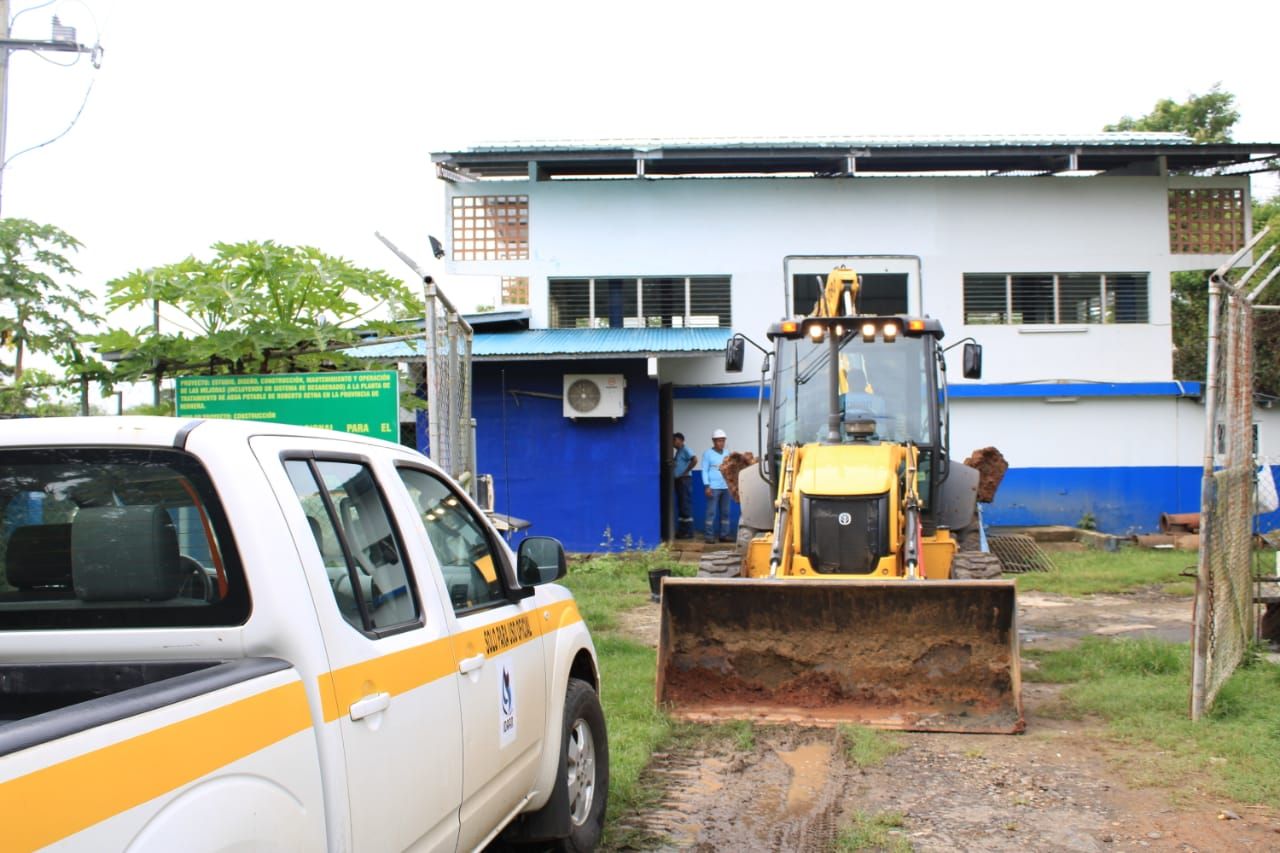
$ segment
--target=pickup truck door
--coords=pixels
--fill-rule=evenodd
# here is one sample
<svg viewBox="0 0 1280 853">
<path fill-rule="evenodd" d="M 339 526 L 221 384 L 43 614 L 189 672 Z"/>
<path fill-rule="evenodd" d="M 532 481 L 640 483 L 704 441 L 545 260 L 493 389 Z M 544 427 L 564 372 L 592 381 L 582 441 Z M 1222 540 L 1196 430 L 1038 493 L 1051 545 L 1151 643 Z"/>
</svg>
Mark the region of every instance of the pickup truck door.
<svg viewBox="0 0 1280 853">
<path fill-rule="evenodd" d="M 506 553 L 492 527 L 448 481 L 429 469 L 402 464 L 397 470 L 416 506 L 418 522 L 439 566 L 439 583 L 448 600 L 454 622 L 454 645 L 462 710 L 464 754 L 460 849 L 469 849 L 484 840 L 487 830 L 503 823 L 531 797 L 545 740 L 547 692 L 541 621 L 543 617 L 534 597 L 514 594 Z"/>
<path fill-rule="evenodd" d="M 331 670 L 319 676 L 325 726 L 339 728 L 345 765 L 345 802 L 336 802 L 334 779 L 325 781 L 330 809 L 350 807 L 350 848 L 357 850 L 456 850 L 462 785 L 462 730 L 457 671 L 447 614 L 435 587 L 421 588 L 414 575 L 427 559 L 420 548 L 405 548 L 405 534 L 395 525 L 385 490 L 401 488 L 387 465 L 391 482 L 381 482 L 374 462 L 351 457 L 349 444 L 342 455 L 327 456 L 321 442 L 308 443 L 314 451 L 298 453 L 296 440 L 255 437 L 254 450 L 275 486 L 303 561 Z M 347 847 L 339 838 L 331 837 L 331 844 Z"/>
</svg>

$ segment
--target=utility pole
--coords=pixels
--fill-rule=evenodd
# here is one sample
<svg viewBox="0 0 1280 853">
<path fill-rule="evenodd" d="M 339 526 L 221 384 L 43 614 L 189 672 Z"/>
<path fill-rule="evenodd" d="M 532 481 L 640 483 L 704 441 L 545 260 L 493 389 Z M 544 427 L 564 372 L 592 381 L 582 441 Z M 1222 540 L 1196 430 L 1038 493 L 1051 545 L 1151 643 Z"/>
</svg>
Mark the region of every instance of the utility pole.
<svg viewBox="0 0 1280 853">
<path fill-rule="evenodd" d="M 61 25 L 57 17 L 53 18 L 51 37 L 47 40 L 17 39 L 10 38 L 9 0 L 0 0 L 0 200 L 2 196 L 4 169 L 6 164 L 5 141 L 7 133 L 7 97 L 9 77 L 9 60 L 12 52 L 22 50 L 96 54 L 100 51 L 97 46 L 90 48 L 77 42 L 74 28 Z"/>
</svg>

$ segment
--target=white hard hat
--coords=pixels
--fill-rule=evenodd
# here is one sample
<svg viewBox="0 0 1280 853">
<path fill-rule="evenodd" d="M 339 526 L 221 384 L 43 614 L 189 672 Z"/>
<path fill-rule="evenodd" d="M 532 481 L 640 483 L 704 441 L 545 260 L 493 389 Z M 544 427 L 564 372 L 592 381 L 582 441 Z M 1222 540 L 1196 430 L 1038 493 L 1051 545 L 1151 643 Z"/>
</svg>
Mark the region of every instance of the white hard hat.
<svg viewBox="0 0 1280 853">
<path fill-rule="evenodd" d="M 726 433 L 721 429 L 717 429 L 713 431 L 712 436 L 713 440 L 716 439 L 726 439 L 727 437 Z"/>
</svg>

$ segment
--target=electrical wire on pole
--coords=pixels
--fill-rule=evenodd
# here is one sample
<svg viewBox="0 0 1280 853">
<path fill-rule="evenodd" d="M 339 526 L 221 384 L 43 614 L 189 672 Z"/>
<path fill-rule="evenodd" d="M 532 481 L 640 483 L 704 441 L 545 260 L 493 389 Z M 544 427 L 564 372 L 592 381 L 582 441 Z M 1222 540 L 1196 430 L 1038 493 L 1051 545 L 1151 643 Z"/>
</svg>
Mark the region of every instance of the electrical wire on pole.
<svg viewBox="0 0 1280 853">
<path fill-rule="evenodd" d="M 7 113 L 10 56 L 16 50 L 30 50 L 38 55 L 46 51 L 62 53 L 89 54 L 95 67 L 100 65 L 102 49 L 99 44 L 89 47 L 76 41 L 75 29 L 61 24 L 57 16 L 53 18 L 50 38 L 46 40 L 36 39 L 11 39 L 10 29 L 9 0 L 0 0 L 0 202 L 2 202 L 4 171 L 10 159 L 6 157 Z M 68 131 L 62 133 L 45 143 L 23 150 L 20 154 L 56 140 Z M 32 11 L 40 6 L 18 12 Z"/>
</svg>

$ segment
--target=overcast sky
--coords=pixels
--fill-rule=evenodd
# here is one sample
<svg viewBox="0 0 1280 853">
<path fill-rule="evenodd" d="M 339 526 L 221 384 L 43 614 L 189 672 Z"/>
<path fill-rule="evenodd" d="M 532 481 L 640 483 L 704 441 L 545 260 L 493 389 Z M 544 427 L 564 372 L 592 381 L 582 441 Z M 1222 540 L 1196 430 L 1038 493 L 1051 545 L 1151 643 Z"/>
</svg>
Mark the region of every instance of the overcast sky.
<svg viewBox="0 0 1280 853">
<path fill-rule="evenodd" d="M 3 176 L 2 213 L 59 225 L 86 244 L 76 259 L 88 287 L 135 269 L 203 254 L 214 241 L 265 239 L 305 244 L 407 277 L 407 270 L 372 237 L 379 229 L 426 263 L 428 233 L 443 235 L 443 195 L 429 153 L 493 140 L 1001 133 L 1090 133 L 1123 116 L 1145 114 L 1158 99 L 1204 92 L 1216 82 L 1237 96 L 1239 141 L 1280 141 L 1280 96 L 1272 51 L 1280 12 L 1277 2 L 969 2 L 879 4 L 793 1 L 763 5 L 746 2 L 412 2 L 61 0 L 45 5 L 13 0 L 14 37 L 48 38 L 51 15 L 77 28 L 79 41 L 106 49 L 98 72 L 86 58 L 68 69 L 26 52 L 13 54 L 9 84 L 7 155 L 56 137 L 81 113 L 72 130 L 56 142 L 12 159 Z M 446 277 L 448 294 L 465 309 L 494 297 Z"/>
</svg>

